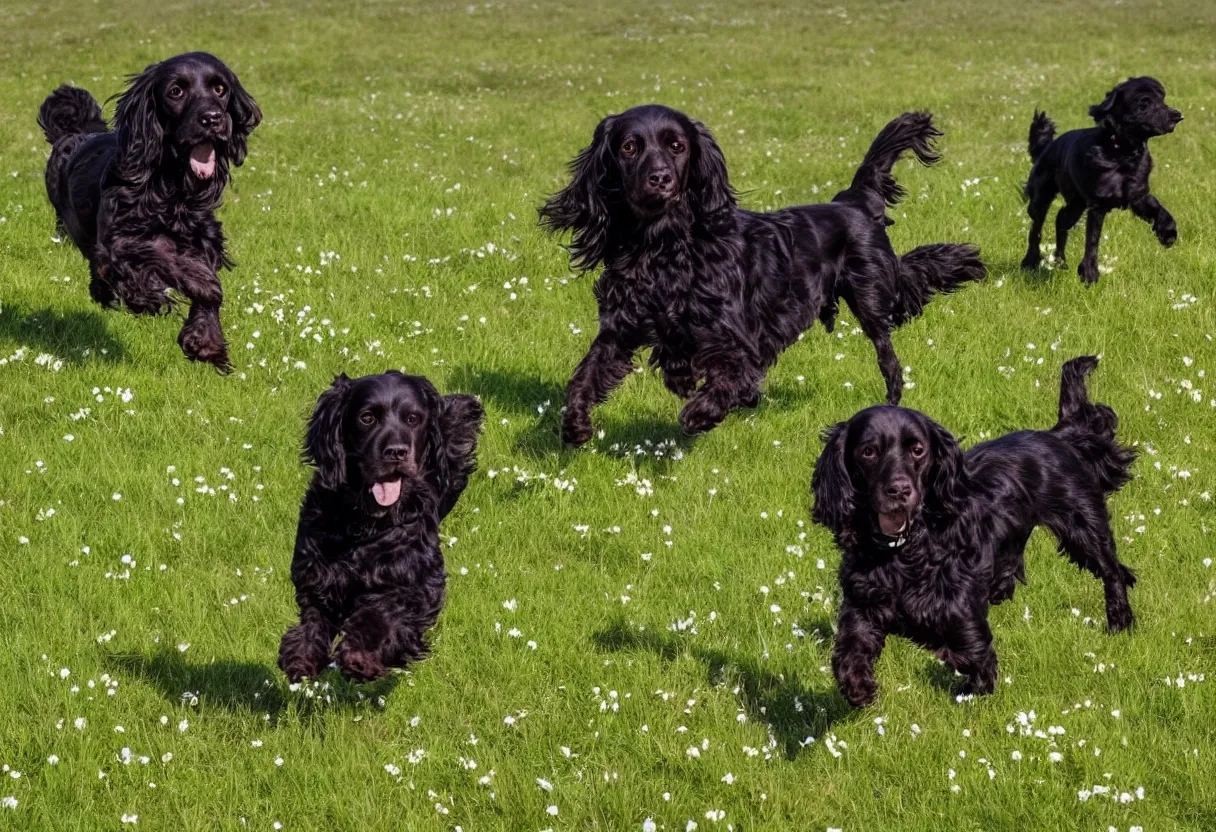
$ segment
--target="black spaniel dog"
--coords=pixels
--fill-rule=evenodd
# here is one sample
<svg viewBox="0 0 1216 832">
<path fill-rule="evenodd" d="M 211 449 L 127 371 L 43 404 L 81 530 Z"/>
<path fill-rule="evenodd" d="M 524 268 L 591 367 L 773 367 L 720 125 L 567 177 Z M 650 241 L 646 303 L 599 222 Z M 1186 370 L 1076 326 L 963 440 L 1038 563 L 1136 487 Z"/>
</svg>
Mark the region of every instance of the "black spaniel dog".
<svg viewBox="0 0 1216 832">
<path fill-rule="evenodd" d="M 1149 178 L 1153 163 L 1147 147 L 1148 139 L 1172 132 L 1184 116 L 1165 104 L 1165 88 L 1151 76 L 1127 79 L 1110 91 L 1102 102 L 1089 108 L 1097 127 L 1069 131 L 1054 139 L 1055 123 L 1044 113 L 1036 111 L 1029 132 L 1029 154 L 1034 165 L 1024 189 L 1032 222 L 1027 251 L 1021 267 L 1034 270 L 1042 263 L 1040 248 L 1043 224 L 1055 196 L 1060 193 L 1066 202 L 1056 215 L 1056 261 L 1063 267 L 1068 234 L 1088 208 L 1084 255 L 1077 271 L 1085 285 L 1091 285 L 1099 279 L 1097 252 L 1105 216 L 1112 210 L 1130 208 L 1136 216 L 1150 223 L 1162 246 L 1171 247 L 1177 240 L 1177 228 L 1173 217 L 1150 192 Z"/>
<path fill-rule="evenodd" d="M 352 380 L 341 374 L 318 400 L 307 429 L 303 458 L 316 469 L 302 504 L 291 570 L 301 622 L 288 630 L 280 643 L 279 665 L 290 681 L 316 677 L 333 659 L 344 676 L 361 682 L 379 678 L 390 669 L 421 660 L 428 651 L 425 634 L 434 624 L 444 603 L 446 578 L 439 540 L 439 524 L 456 503 L 476 468 L 476 446 L 484 411 L 477 398 L 466 395 L 440 396 L 427 379 L 393 371 Z"/>
<path fill-rule="evenodd" d="M 920 313 L 934 292 L 949 292 L 986 274 L 977 249 L 966 245 L 929 245 L 898 257 L 887 238 L 887 211 L 904 193 L 891 174 L 894 163 L 909 150 L 926 166 L 939 159 L 930 146 L 940 134 L 927 113 L 905 113 L 886 126 L 871 145 L 850 186 L 829 203 L 795 207 L 764 214 L 738 208 L 722 152 L 706 126 L 669 107 L 648 104 L 601 120 L 588 147 L 571 164 L 572 181 L 540 209 L 541 220 L 552 231 L 573 229 L 572 262 L 583 270 L 605 265 L 594 291 L 599 305 L 599 332 L 569 383 L 563 426 L 563 440 L 577 446 L 592 436 L 590 413 L 629 372 L 636 349 L 651 346 L 650 363 L 661 369 L 666 388 L 687 401 L 679 417 L 683 430 L 691 435 L 713 429 L 733 408 L 756 406 L 763 377 L 779 355 L 818 319 L 831 331 L 842 298 L 876 348 L 890 404 L 901 400 L 902 367 L 890 340 L 891 330 Z"/>
<path fill-rule="evenodd" d="M 262 113 L 231 70 L 215 56 L 197 51 L 153 64 L 133 78 L 118 102 L 111 132 L 96 101 L 86 90 L 64 85 L 52 93 L 41 106 L 37 120 L 52 148 L 45 175 L 48 194 L 62 231 L 66 231 L 90 264 L 90 295 L 105 308 L 123 304 L 134 314 L 160 314 L 172 306 L 170 288 L 186 297 L 191 305 L 177 341 L 188 358 L 208 362 L 225 371 L 230 367 L 220 320 L 222 289 L 217 270 L 233 265 L 225 253 L 221 224 L 214 218 L 229 176 L 228 164 L 241 165 L 247 154 L 247 137 L 261 121 Z"/>
<path fill-rule="evenodd" d="M 918 411 L 888 406 L 872 407 L 831 428 L 813 474 L 814 520 L 831 530 L 843 555 L 839 573 L 843 597 L 831 664 L 839 687 L 852 706 L 865 706 L 876 697 L 874 667 L 888 635 L 901 635 L 935 652 L 947 664 L 967 677 L 965 693 L 991 694 L 997 675 L 997 660 L 987 619 L 988 607 L 1013 597 L 1016 581 L 1025 582 L 1024 549 L 1035 526 L 1046 526 L 1058 539 L 1060 552 L 1104 583 L 1108 631 L 1117 633 L 1134 623 L 1127 590 L 1136 583 L 1132 571 L 1118 560 L 1105 499 L 1128 481 L 1136 452 L 1116 442 L 1117 415 L 1108 406 L 1088 401 L 1084 377 L 1097 366 L 1097 357 L 1086 356 L 1067 361 L 1062 370 L 1058 423 L 1049 431 L 1020 431 L 977 445 L 964 453 L 948 431 Z"/>
</svg>

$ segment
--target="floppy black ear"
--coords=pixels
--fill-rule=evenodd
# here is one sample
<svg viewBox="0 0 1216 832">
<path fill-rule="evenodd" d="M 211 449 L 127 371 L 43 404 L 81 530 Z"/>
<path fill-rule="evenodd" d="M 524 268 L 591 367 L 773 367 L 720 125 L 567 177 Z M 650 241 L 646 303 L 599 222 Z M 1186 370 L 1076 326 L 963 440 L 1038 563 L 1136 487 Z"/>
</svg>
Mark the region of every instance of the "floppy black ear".
<svg viewBox="0 0 1216 832">
<path fill-rule="evenodd" d="M 469 478 L 476 469 L 476 452 L 478 437 L 484 417 L 484 409 L 479 400 L 472 395 L 454 394 L 439 399 L 437 418 L 432 418 L 432 432 L 430 440 L 431 465 L 436 474 L 441 490 L 439 510 L 441 519 L 449 512 L 467 485 Z"/>
<path fill-rule="evenodd" d="M 228 70 L 230 95 L 228 111 L 232 121 L 232 134 L 230 142 L 230 156 L 234 165 L 240 166 L 247 157 L 247 137 L 261 123 L 262 113 L 254 98 L 248 94 L 234 72 Z"/>
<path fill-rule="evenodd" d="M 1119 88 L 1117 87 L 1107 93 L 1105 98 L 1101 103 L 1091 106 L 1089 110 L 1089 114 L 1094 121 L 1100 125 L 1111 115 L 1114 105 L 1116 101 Z"/>
<path fill-rule="evenodd" d="M 824 430 L 822 436 L 825 446 L 815 465 L 812 477 L 812 491 L 814 498 L 812 520 L 826 527 L 839 537 L 849 534 L 856 505 L 856 491 L 847 467 L 845 448 L 848 429 L 848 422 L 840 422 Z"/>
<path fill-rule="evenodd" d="M 955 437 L 942 426 L 930 420 L 930 445 L 934 464 L 927 476 L 929 487 L 925 496 L 931 507 L 952 513 L 956 511 L 963 489 L 963 475 L 964 455 Z"/>
<path fill-rule="evenodd" d="M 319 396 L 313 413 L 307 427 L 303 452 L 303 462 L 315 466 L 321 486 L 329 490 L 337 490 L 346 483 L 346 454 L 342 431 L 343 417 L 351 384 L 350 379 L 343 373 L 337 376 L 330 387 Z"/>
<path fill-rule="evenodd" d="M 155 92 L 158 64 L 152 64 L 139 75 L 130 77 L 128 88 L 118 99 L 114 121 L 120 152 L 118 163 L 118 173 L 123 180 L 139 185 L 144 184 L 161 164 L 164 148 L 164 131 L 159 117 Z"/>
<path fill-rule="evenodd" d="M 573 240 L 570 248 L 573 266 L 583 270 L 592 269 L 605 258 L 610 214 L 605 191 L 617 187 L 609 178 L 617 169 L 608 143 L 609 129 L 614 116 L 609 115 L 596 126 L 591 143 L 570 163 L 571 182 L 548 200 L 539 210 L 541 223 L 551 231 L 574 230 Z"/>
<path fill-rule="evenodd" d="M 686 191 L 689 196 L 690 209 L 701 219 L 711 218 L 727 210 L 733 211 L 736 205 L 735 193 L 730 185 L 724 156 L 712 134 L 702 123 L 692 120 L 696 135 L 696 157 L 693 162 Z"/>
</svg>

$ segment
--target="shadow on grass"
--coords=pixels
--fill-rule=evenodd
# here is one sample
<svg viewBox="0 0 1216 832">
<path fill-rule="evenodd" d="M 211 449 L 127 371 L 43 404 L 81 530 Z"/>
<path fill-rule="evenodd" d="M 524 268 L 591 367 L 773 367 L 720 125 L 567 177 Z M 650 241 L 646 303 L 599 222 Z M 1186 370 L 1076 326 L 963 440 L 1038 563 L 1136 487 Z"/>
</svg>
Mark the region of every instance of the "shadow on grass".
<svg viewBox="0 0 1216 832">
<path fill-rule="evenodd" d="M 393 674 L 370 684 L 357 684 L 346 681 L 333 669 L 314 682 L 301 684 L 294 692 L 276 667 L 256 663 L 221 660 L 203 664 L 190 664 L 180 651 L 163 649 L 151 655 L 117 654 L 109 656 L 109 663 L 116 668 L 155 686 L 169 702 L 219 708 L 231 712 L 244 711 L 277 715 L 287 710 L 289 705 L 305 714 L 343 708 L 349 709 L 376 704 L 389 695 L 399 682 L 400 674 Z"/>
<path fill-rule="evenodd" d="M 667 661 L 673 661 L 684 653 L 705 664 L 708 683 L 712 685 L 737 684 L 748 718 L 768 725 L 786 757 L 795 759 L 808 738 L 821 739 L 837 722 L 854 720 L 856 713 L 833 687 L 828 690 L 807 689 L 796 674 L 778 675 L 765 670 L 755 661 L 735 657 L 722 650 L 702 648 L 684 643 L 670 635 L 632 629 L 621 621 L 592 636 L 597 649 L 606 652 L 649 650 Z"/>
<path fill-rule="evenodd" d="M 82 364 L 91 359 L 108 363 L 117 363 L 126 359 L 126 351 L 122 344 L 111 335 L 103 319 L 103 313 L 90 311 L 76 311 L 64 313 L 48 308 L 31 311 L 11 304 L 3 304 L 0 308 L 0 339 L 7 339 L 21 346 L 27 346 L 40 352 L 48 352 L 69 363 Z"/>
<path fill-rule="evenodd" d="M 521 431 L 515 442 L 515 450 L 534 460 L 555 458 L 562 467 L 571 461 L 576 450 L 561 441 L 561 410 L 565 401 L 565 386 L 532 375 L 508 370 L 483 370 L 466 366 L 457 370 L 452 377 L 452 389 L 476 394 L 501 409 L 532 419 L 532 423 Z M 632 460 L 636 466 L 649 472 L 662 473 L 691 448 L 696 440 L 682 433 L 674 416 L 669 420 L 650 416 L 628 419 L 605 416 L 598 407 L 593 417 L 595 436 L 585 449 L 602 455 Z"/>
</svg>

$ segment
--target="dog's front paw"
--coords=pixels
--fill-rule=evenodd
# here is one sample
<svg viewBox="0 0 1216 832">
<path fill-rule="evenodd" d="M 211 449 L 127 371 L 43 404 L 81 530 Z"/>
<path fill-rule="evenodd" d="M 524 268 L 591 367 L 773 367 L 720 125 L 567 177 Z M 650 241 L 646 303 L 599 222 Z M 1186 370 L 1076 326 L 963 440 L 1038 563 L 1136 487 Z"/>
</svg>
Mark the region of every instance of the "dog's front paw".
<svg viewBox="0 0 1216 832">
<path fill-rule="evenodd" d="M 317 665 L 303 657 L 287 657 L 281 656 L 279 665 L 290 683 L 297 683 L 305 679 L 315 679 L 320 671 Z"/>
<path fill-rule="evenodd" d="M 225 341 L 221 335 L 207 327 L 194 327 L 188 322 L 179 335 L 179 345 L 187 359 L 213 364 L 220 373 L 226 374 L 232 370 Z"/>
<path fill-rule="evenodd" d="M 316 678 L 323 669 L 328 658 L 327 646 L 323 641 L 315 640 L 309 630 L 300 625 L 296 625 L 288 629 L 281 641 L 279 653 L 278 664 L 290 682 L 298 682 L 305 678 Z"/>
<path fill-rule="evenodd" d="M 368 682 L 379 678 L 386 674 L 386 669 L 379 659 L 373 652 L 357 647 L 351 646 L 344 640 L 339 646 L 336 656 L 338 666 L 343 676 L 357 682 Z"/>
<path fill-rule="evenodd" d="M 863 708 L 871 704 L 876 699 L 877 689 L 877 684 L 872 676 L 839 682 L 839 689 L 851 706 L 857 708 Z"/>
<path fill-rule="evenodd" d="M 1032 271 L 1038 269 L 1042 262 L 1041 254 L 1037 251 L 1027 253 L 1021 264 L 1022 270 Z"/>
<path fill-rule="evenodd" d="M 1124 603 L 1116 606 L 1112 605 L 1108 606 L 1107 615 L 1107 631 L 1111 634 L 1115 634 L 1131 628 L 1134 623 L 1134 616 L 1130 607 Z"/>
<path fill-rule="evenodd" d="M 562 424 L 562 439 L 564 443 L 573 446 L 581 446 L 591 439 L 593 432 L 590 417 L 568 412 Z"/>
<path fill-rule="evenodd" d="M 1099 271 L 1095 260 L 1084 259 L 1078 267 L 1078 274 L 1085 285 L 1091 286 L 1097 283 L 1099 278 Z"/>
<path fill-rule="evenodd" d="M 1154 226 L 1154 230 L 1159 241 L 1164 247 L 1168 248 L 1174 245 L 1177 241 L 1178 237 L 1177 228 L 1174 220 L 1167 216 L 1165 219 L 1157 222 Z"/>
<path fill-rule="evenodd" d="M 690 399 L 681 412 L 679 418 L 679 422 L 684 433 L 691 436 L 707 432 L 719 424 L 728 414 L 710 397 L 703 392 Z"/>
<path fill-rule="evenodd" d="M 1016 585 L 1015 579 L 1010 578 L 990 588 L 989 604 L 995 606 L 1013 598 L 1015 593 Z"/>
</svg>

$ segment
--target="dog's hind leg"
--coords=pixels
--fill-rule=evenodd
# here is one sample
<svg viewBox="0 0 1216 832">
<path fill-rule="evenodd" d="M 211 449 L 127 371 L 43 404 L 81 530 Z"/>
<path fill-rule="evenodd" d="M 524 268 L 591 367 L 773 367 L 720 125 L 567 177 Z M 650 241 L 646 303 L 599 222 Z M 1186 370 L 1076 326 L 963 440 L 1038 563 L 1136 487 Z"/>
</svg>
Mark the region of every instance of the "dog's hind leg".
<svg viewBox="0 0 1216 832">
<path fill-rule="evenodd" d="M 997 554 L 989 594 L 989 605 L 998 605 L 1014 596 L 1017 582 L 1025 583 L 1024 550 L 1029 538 L 1031 529 L 1007 542 Z"/>
<path fill-rule="evenodd" d="M 1040 249 L 1042 238 L 1042 230 L 1050 207 L 1058 191 L 1054 178 L 1040 175 L 1036 175 L 1036 171 L 1032 171 L 1031 177 L 1026 186 L 1026 193 L 1029 198 L 1028 211 L 1032 223 L 1028 239 L 1027 251 L 1021 265 L 1023 269 L 1032 270 L 1038 268 L 1042 261 Z"/>
<path fill-rule="evenodd" d="M 1099 275 L 1097 256 L 1104 222 L 1107 211 L 1090 205 L 1086 219 L 1086 228 L 1085 251 L 1083 258 L 1078 268 L 1078 273 L 1085 285 L 1092 285 L 1098 281 Z"/>
<path fill-rule="evenodd" d="M 891 335 L 889 331 L 881 331 L 872 335 L 868 333 L 875 347 L 878 364 L 886 384 L 886 402 L 891 405 L 898 405 L 901 399 L 903 386 L 902 366 L 891 341 Z"/>
<path fill-rule="evenodd" d="M 1086 503 L 1073 504 L 1066 516 L 1048 519 L 1046 524 L 1059 540 L 1059 550 L 1079 567 L 1091 573 L 1103 582 L 1108 632 L 1115 633 L 1130 627 L 1134 621 L 1127 590 L 1137 582 L 1134 573 L 1117 559 L 1114 537 L 1110 527 L 1109 517 L 1103 500 L 1100 496 Z"/>
<path fill-rule="evenodd" d="M 1055 262 L 1061 266 L 1066 266 L 1066 250 L 1069 233 L 1084 213 L 1086 206 L 1083 200 L 1078 199 L 1067 203 L 1059 211 L 1055 220 L 1056 234 L 1056 241 Z"/>
</svg>

